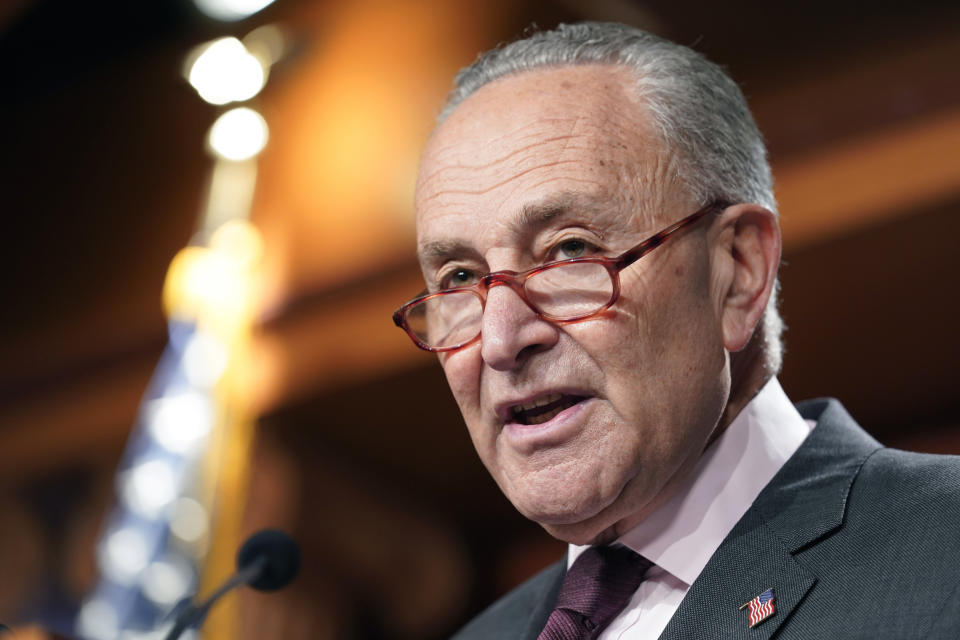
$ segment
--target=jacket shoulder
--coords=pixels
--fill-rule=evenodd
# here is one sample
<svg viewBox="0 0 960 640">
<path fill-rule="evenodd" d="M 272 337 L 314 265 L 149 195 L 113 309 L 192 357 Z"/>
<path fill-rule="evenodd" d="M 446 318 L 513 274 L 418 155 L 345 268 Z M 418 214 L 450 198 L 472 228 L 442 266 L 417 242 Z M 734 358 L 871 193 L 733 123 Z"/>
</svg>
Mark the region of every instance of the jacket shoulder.
<svg viewBox="0 0 960 640">
<path fill-rule="evenodd" d="M 925 510 L 938 519 L 960 513 L 960 456 L 919 453 L 888 448 L 884 448 L 875 452 L 864 464 L 853 488 L 855 492 L 869 496 L 872 503 L 877 505 L 877 509 L 889 513 L 909 511 L 918 519 Z"/>
</svg>

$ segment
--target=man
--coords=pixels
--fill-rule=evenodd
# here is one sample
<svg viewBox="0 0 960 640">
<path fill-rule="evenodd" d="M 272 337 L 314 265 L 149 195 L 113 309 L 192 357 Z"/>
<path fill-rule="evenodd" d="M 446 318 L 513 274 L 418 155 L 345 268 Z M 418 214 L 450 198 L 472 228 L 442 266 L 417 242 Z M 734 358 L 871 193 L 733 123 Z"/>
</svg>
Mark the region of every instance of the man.
<svg viewBox="0 0 960 640">
<path fill-rule="evenodd" d="M 737 87 L 719 68 L 688 49 L 620 24 L 580 24 L 538 34 L 486 54 L 461 73 L 422 160 L 416 195 L 418 253 L 429 291 L 398 310 L 395 319 L 421 348 L 436 351 L 480 457 L 504 493 L 521 513 L 570 545 L 567 557 L 497 603 L 466 627 L 457 638 L 906 638 L 959 637 L 957 571 L 960 466 L 954 460 L 885 450 L 860 429 L 836 402 L 820 401 L 794 409 L 777 382 L 781 326 L 775 304 L 780 238 L 765 147 Z"/>
</svg>

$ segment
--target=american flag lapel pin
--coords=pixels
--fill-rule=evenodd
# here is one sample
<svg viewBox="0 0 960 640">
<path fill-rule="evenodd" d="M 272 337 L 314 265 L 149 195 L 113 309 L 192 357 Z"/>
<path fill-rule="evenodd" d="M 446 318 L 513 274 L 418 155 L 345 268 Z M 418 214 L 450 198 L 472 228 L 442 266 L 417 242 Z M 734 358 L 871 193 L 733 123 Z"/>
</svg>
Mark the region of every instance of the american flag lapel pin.
<svg viewBox="0 0 960 640">
<path fill-rule="evenodd" d="M 739 610 L 749 607 L 749 627 L 752 628 L 775 613 L 773 588 L 770 588 L 765 591 L 740 607 Z"/>
</svg>

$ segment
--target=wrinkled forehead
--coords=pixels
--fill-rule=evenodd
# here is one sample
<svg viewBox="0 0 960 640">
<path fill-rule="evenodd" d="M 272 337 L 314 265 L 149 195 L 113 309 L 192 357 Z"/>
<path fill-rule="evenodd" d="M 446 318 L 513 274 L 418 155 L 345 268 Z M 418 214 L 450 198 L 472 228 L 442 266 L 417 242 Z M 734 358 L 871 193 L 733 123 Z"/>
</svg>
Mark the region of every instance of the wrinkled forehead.
<svg viewBox="0 0 960 640">
<path fill-rule="evenodd" d="M 665 150 L 653 130 L 643 99 L 637 95 L 635 78 L 630 70 L 616 65 L 584 65 L 541 69 L 504 77 L 483 86 L 458 106 L 434 132 L 423 155 L 416 189 L 417 231 L 420 237 L 436 216 L 455 212 L 490 216 L 494 210 L 521 210 L 527 201 L 548 199 L 554 194 L 575 192 L 617 194 L 642 200 L 634 205 L 655 211 L 666 176 Z"/>
</svg>

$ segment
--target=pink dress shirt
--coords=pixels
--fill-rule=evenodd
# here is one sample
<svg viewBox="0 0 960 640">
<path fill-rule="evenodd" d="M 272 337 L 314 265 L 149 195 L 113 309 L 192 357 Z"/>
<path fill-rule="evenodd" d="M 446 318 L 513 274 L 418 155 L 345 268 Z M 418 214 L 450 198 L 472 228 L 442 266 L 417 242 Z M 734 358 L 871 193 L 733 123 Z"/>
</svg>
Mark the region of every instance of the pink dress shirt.
<svg viewBox="0 0 960 640">
<path fill-rule="evenodd" d="M 598 640 L 634 640 L 658 638 L 679 606 L 686 593 L 721 543 L 762 490 L 801 444 L 814 426 L 801 417 L 785 394 L 776 378 L 772 378 L 740 413 L 722 435 L 707 449 L 689 477 L 673 497 L 643 522 L 617 540 L 653 562 L 653 566 L 627 606 L 602 633 Z M 587 546 L 569 545 L 568 567 Z"/>
</svg>

